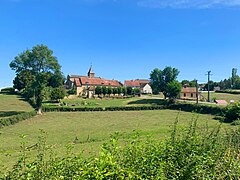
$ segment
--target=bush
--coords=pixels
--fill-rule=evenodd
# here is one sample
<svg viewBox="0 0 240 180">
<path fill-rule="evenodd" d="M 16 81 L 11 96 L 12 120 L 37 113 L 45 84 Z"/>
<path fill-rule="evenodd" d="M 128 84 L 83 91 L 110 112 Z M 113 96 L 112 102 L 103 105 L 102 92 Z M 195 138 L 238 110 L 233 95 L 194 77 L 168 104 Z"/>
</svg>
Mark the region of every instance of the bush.
<svg viewBox="0 0 240 180">
<path fill-rule="evenodd" d="M 240 118 L 240 103 L 234 103 L 234 104 L 227 106 L 226 111 L 225 118 L 225 122 L 232 122 Z"/>
<path fill-rule="evenodd" d="M 209 114 L 213 115 L 222 116 L 225 114 L 226 110 L 226 108 L 217 106 L 212 106 L 196 104 L 184 103 L 174 103 L 176 104 L 171 104 L 167 107 L 170 109 L 179 110 L 190 112 L 195 112 L 203 114 Z"/>
<path fill-rule="evenodd" d="M 223 93 L 236 94 L 240 94 L 240 91 L 228 90 L 219 90 L 214 92 L 219 93 Z"/>
<path fill-rule="evenodd" d="M 15 93 L 15 89 L 12 87 L 8 87 L 6 88 L 2 88 L 1 91 L 3 93 Z"/>
<path fill-rule="evenodd" d="M 22 121 L 33 117 L 37 114 L 36 113 L 35 111 L 30 111 L 32 112 L 26 112 L 16 115 L 6 118 L 1 118 L 0 121 L 0 128 L 3 128 L 5 126 L 12 125 L 19 122 L 20 121 Z"/>
</svg>

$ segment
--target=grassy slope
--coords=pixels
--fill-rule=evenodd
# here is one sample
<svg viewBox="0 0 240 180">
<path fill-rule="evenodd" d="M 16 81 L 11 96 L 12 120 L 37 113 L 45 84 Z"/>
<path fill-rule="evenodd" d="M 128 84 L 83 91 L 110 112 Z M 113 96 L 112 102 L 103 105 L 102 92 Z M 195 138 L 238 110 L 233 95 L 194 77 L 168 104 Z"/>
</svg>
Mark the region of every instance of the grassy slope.
<svg viewBox="0 0 240 180">
<path fill-rule="evenodd" d="M 210 95 L 211 100 L 212 98 L 216 98 L 218 100 L 227 100 L 225 101 L 230 102 L 230 100 L 239 101 L 240 99 L 240 95 L 238 94 L 233 94 L 223 93 L 219 93 L 211 92 Z M 204 97 L 208 98 L 206 97 L 208 96 L 206 92 L 202 93 Z"/>
<path fill-rule="evenodd" d="M 16 95 L 14 95 L 0 94 L 0 118 L 7 117 L 13 115 L 15 115 L 19 113 L 28 111 L 32 111 L 33 109 L 30 105 L 18 96 Z"/>
<path fill-rule="evenodd" d="M 131 134 L 135 130 L 141 130 L 141 134 L 153 134 L 154 137 L 158 139 L 169 135 L 169 131 L 179 112 L 171 110 L 161 110 L 159 111 L 147 111 L 115 112 L 87 112 L 65 113 L 47 113 L 42 116 L 38 116 L 32 119 L 21 122 L 13 126 L 9 126 L 0 130 L 0 164 L 7 166 L 11 165 L 18 160 L 17 159 L 21 140 L 20 135 L 25 134 L 28 147 L 29 146 L 34 145 L 37 141 L 39 133 L 39 129 L 42 129 L 47 132 L 48 136 L 47 140 L 49 144 L 54 146 L 56 151 L 60 154 L 64 153 L 66 149 L 65 146 L 74 141 L 75 137 L 77 137 L 80 143 L 75 145 L 75 151 L 85 150 L 84 153 L 85 156 L 91 152 L 95 152 L 98 148 L 100 144 L 104 143 L 109 138 L 109 134 L 118 131 L 126 134 Z M 186 127 L 192 118 L 194 114 L 185 112 L 181 112 L 179 116 L 180 120 L 179 126 Z M 214 118 L 209 115 L 199 115 L 199 124 L 205 125 L 207 121 L 210 128 L 219 123 L 211 118 Z M 36 152 L 34 150 L 29 153 L 32 155 Z M 225 123 L 224 126 L 228 126 Z"/>
</svg>

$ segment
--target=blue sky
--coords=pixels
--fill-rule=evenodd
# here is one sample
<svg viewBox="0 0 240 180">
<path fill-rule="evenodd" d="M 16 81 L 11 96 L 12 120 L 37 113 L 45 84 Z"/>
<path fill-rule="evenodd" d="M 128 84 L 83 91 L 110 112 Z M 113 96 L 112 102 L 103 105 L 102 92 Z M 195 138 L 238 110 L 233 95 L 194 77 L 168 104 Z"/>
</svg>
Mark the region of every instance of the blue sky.
<svg viewBox="0 0 240 180">
<path fill-rule="evenodd" d="M 195 78 L 201 83 L 206 82 L 207 78 L 205 74 L 208 70 L 212 71 L 212 79 L 216 81 L 227 78 L 231 75 L 231 68 L 240 68 L 240 0 L 0 0 L 0 87 L 11 86 L 15 73 L 9 68 L 9 64 L 18 54 L 31 47 L 38 44 L 44 44 L 53 50 L 61 65 L 64 74 L 76 74 L 85 75 L 92 63 L 96 76 L 123 81 L 127 79 L 148 78 L 151 71 L 156 67 L 162 69 L 166 66 L 170 66 L 180 69 L 178 80 L 187 79 L 191 80 Z"/>
</svg>

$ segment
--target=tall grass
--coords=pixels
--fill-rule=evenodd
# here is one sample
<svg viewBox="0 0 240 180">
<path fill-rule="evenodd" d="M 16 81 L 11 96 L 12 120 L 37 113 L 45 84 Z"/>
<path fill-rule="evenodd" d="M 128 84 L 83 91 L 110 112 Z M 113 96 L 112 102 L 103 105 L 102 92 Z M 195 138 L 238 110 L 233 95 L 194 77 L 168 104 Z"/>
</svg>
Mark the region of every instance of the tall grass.
<svg viewBox="0 0 240 180">
<path fill-rule="evenodd" d="M 193 118 L 187 129 L 178 129 L 178 117 L 173 126 L 170 137 L 162 141 L 158 141 L 151 137 L 142 137 L 136 132 L 125 140 L 121 139 L 121 134 L 117 133 L 113 134 L 108 142 L 102 145 L 97 157 L 82 158 L 81 154 L 78 155 L 71 153 L 71 145 L 68 146 L 68 151 L 64 157 L 58 157 L 52 153 L 51 148 L 46 145 L 46 136 L 43 130 L 41 133 L 36 147 L 38 154 L 34 162 L 28 162 L 27 155 L 28 148 L 23 139 L 21 156 L 19 160 L 10 172 L 5 173 L 4 179 L 185 179 L 240 179 L 240 129 L 223 132 L 220 125 L 213 130 L 209 130 L 207 124 L 204 129 L 199 130 L 197 123 L 197 116 Z"/>
</svg>

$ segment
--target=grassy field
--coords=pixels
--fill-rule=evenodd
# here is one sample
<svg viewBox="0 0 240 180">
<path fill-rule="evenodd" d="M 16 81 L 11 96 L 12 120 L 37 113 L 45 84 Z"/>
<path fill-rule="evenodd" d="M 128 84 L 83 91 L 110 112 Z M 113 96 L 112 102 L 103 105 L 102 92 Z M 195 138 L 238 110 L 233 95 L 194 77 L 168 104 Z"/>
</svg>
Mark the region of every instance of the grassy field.
<svg viewBox="0 0 240 180">
<path fill-rule="evenodd" d="M 19 114 L 19 113 L 28 111 L 32 111 L 33 109 L 28 103 L 18 96 L 16 95 L 14 95 L 0 94 L 0 118 L 7 117 L 13 115 Z"/>
<path fill-rule="evenodd" d="M 193 116 L 198 116 L 199 121 L 198 122 L 201 127 L 207 124 L 211 128 L 219 124 L 217 120 L 213 120 L 213 116 L 207 115 L 194 115 L 191 113 L 174 111 L 172 110 L 161 110 L 157 111 L 147 111 L 115 112 L 87 112 L 65 113 L 47 113 L 42 116 L 37 116 L 29 120 L 23 121 L 15 125 L 6 127 L 0 130 L 0 164 L 2 164 L 2 170 L 5 167 L 11 167 L 18 158 L 20 149 L 21 135 L 26 135 L 25 141 L 27 142 L 27 146 L 30 147 L 37 143 L 40 128 L 47 133 L 47 143 L 53 147 L 57 154 L 64 154 L 66 145 L 75 143 L 74 146 L 74 151 L 79 152 L 84 151 L 84 156 L 89 156 L 89 154 L 94 153 L 98 150 L 99 146 L 108 140 L 110 134 L 117 131 L 123 134 L 122 138 L 125 138 L 136 130 L 140 131 L 140 134 L 145 135 L 152 135 L 157 139 L 161 139 L 169 135 L 169 132 L 177 116 L 179 116 L 179 128 L 187 127 Z M 37 151 L 32 149 L 29 153 L 30 159 Z M 224 127 L 230 127 L 229 125 L 223 124 Z"/>
<path fill-rule="evenodd" d="M 62 104 L 63 104 L 66 106 L 85 107 L 107 107 L 112 106 L 110 107 L 117 106 L 146 106 L 150 105 L 159 104 L 163 103 L 163 101 L 159 96 L 155 97 L 146 96 L 142 97 L 137 97 L 121 99 L 86 99 L 82 98 L 66 99 L 62 100 Z M 55 103 L 51 103 L 45 102 L 44 104 L 45 106 L 50 105 L 58 105 Z"/>
<path fill-rule="evenodd" d="M 216 100 L 227 100 L 225 101 L 230 102 L 230 100 L 239 101 L 240 99 L 240 94 L 220 93 L 211 92 L 210 95 L 210 97 L 211 99 L 216 98 Z M 203 92 L 202 95 L 207 98 L 208 95 L 207 92 Z"/>
</svg>

